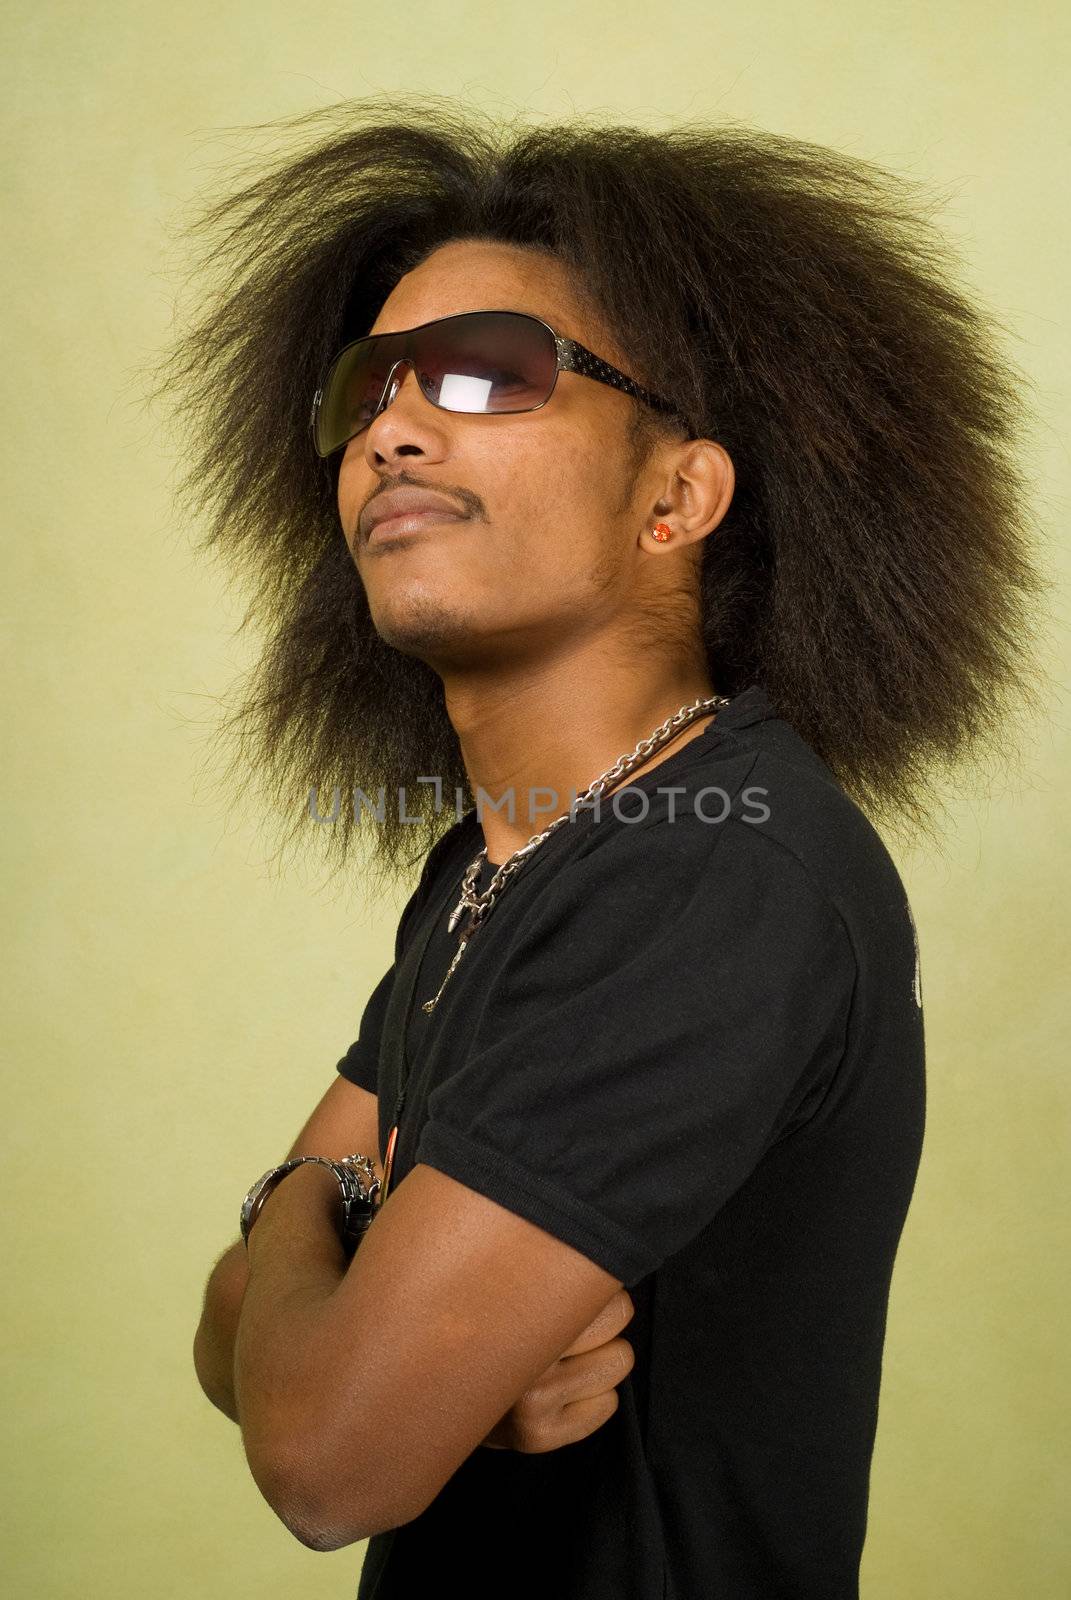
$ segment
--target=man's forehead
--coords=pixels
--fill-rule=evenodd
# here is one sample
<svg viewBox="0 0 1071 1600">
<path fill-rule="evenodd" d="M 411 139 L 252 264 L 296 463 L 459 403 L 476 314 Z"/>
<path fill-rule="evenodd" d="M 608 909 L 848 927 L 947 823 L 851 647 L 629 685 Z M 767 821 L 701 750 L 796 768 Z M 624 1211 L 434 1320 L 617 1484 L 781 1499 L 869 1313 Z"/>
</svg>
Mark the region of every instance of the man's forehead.
<svg viewBox="0 0 1071 1600">
<path fill-rule="evenodd" d="M 567 266 L 544 252 L 487 241 L 454 241 L 437 249 L 398 281 L 377 314 L 371 333 L 402 331 L 439 318 L 479 310 L 513 310 L 540 317 L 565 336 L 584 340 L 592 335 L 592 316 L 570 285 Z"/>
</svg>

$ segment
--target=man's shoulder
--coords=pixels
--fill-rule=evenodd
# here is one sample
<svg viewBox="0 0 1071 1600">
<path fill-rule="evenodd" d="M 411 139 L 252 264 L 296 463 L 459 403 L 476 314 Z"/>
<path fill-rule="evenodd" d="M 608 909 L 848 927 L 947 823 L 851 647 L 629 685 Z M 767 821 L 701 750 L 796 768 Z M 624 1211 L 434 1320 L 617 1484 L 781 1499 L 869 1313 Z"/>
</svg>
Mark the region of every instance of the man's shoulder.
<svg viewBox="0 0 1071 1600">
<path fill-rule="evenodd" d="M 849 921 L 885 903 L 900 903 L 905 897 L 902 880 L 885 840 L 861 806 L 844 790 L 827 765 L 799 739 L 758 749 L 746 783 L 752 808 L 760 799 L 764 809 L 761 820 L 750 826 L 775 855 L 780 852 L 793 857 Z"/>
<path fill-rule="evenodd" d="M 586 855 L 600 876 L 646 877 L 717 889 L 739 877 L 754 885 L 780 879 L 829 904 L 852 930 L 883 907 L 900 908 L 906 898 L 899 872 L 880 833 L 855 800 L 847 794 L 827 765 L 785 722 L 775 719 L 734 731 L 667 776 L 664 786 L 647 785 L 647 800 L 631 805 L 631 821 L 621 815 L 607 828 L 595 826 L 578 854 L 578 865 Z"/>
</svg>

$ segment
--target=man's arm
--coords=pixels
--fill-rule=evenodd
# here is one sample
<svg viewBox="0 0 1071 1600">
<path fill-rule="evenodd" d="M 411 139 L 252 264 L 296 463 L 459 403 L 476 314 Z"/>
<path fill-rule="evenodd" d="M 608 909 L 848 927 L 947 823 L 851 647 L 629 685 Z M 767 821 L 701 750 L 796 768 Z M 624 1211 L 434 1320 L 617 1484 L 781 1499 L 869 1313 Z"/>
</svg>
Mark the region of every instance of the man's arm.
<svg viewBox="0 0 1071 1600">
<path fill-rule="evenodd" d="M 235 1337 L 249 1273 L 246 1245 L 240 1237 L 219 1259 L 206 1284 L 202 1313 L 193 1344 L 194 1367 L 201 1387 L 213 1405 L 233 1421 L 239 1421 L 233 1382 Z M 378 1153 L 378 1113 L 376 1096 L 338 1074 L 296 1138 L 285 1159 L 304 1154 L 321 1155 L 333 1159 L 356 1152 L 370 1155 L 382 1180 L 382 1169 Z M 293 1182 L 293 1173 L 284 1182 Z"/>
<path fill-rule="evenodd" d="M 250 1272 L 236 1344 L 235 1381 L 247 1462 L 265 1498 L 295 1536 L 313 1550 L 334 1550 L 410 1520 L 423 1511 L 496 1423 L 577 1339 L 621 1286 L 621 1281 L 555 1236 L 425 1163 L 418 1163 L 386 1200 L 351 1261 L 346 1263 L 334 1223 L 338 1186 L 322 1167 L 299 1168 L 268 1197 L 249 1239 Z M 612 1353 L 613 1381 L 620 1380 L 619 1352 Z"/>
<path fill-rule="evenodd" d="M 193 1357 L 196 1374 L 204 1393 L 214 1406 L 233 1421 L 239 1421 L 233 1390 L 233 1351 L 241 1305 L 248 1277 L 245 1242 L 239 1238 L 220 1258 L 209 1277 L 205 1290 L 201 1316 L 193 1341 Z"/>
</svg>

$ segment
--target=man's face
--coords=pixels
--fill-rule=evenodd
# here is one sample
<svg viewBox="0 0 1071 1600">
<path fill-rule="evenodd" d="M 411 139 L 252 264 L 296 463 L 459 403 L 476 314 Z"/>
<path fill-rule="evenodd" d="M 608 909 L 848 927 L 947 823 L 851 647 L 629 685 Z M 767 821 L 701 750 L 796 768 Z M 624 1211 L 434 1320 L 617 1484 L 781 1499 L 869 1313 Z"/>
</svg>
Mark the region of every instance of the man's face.
<svg viewBox="0 0 1071 1600">
<path fill-rule="evenodd" d="M 535 662 L 582 634 L 613 626 L 636 600 L 637 569 L 647 560 L 638 539 L 649 518 L 654 480 L 636 472 L 628 431 L 633 401 L 612 387 L 573 373 L 560 373 L 552 398 L 539 410 L 516 414 L 460 414 L 438 409 L 423 395 L 408 365 L 396 373 L 404 380 L 387 408 L 345 447 L 337 490 L 342 528 L 365 588 L 376 629 L 388 643 L 439 668 Z M 445 244 L 400 280 L 386 300 L 370 332 L 400 331 L 453 313 L 503 308 L 535 314 L 617 366 L 626 364 L 604 330 L 594 325 L 570 291 L 567 271 L 552 258 L 513 246 L 465 240 Z M 365 508 L 378 492 L 407 484 L 445 493 L 472 513 L 466 520 L 430 524 L 395 542 L 367 543 Z"/>
</svg>

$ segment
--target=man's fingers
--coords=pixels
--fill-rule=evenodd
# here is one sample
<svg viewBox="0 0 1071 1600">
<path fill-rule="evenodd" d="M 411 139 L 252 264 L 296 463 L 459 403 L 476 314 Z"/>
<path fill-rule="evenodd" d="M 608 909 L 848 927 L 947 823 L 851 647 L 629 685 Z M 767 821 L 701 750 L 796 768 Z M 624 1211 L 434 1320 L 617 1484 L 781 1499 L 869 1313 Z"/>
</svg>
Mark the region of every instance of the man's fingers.
<svg viewBox="0 0 1071 1600">
<path fill-rule="evenodd" d="M 564 1407 L 560 1413 L 526 1436 L 523 1448 L 525 1453 L 545 1453 L 588 1437 L 606 1422 L 618 1408 L 619 1397 L 616 1389 L 611 1388 L 591 1397 L 576 1401 Z"/>
<path fill-rule="evenodd" d="M 624 1337 L 616 1337 L 591 1351 L 560 1361 L 558 1365 L 558 1383 L 561 1408 L 567 1414 L 574 1402 L 593 1398 L 619 1385 L 635 1366 L 635 1354 L 632 1346 Z"/>
<path fill-rule="evenodd" d="M 607 1303 L 572 1345 L 562 1353 L 564 1358 L 593 1349 L 615 1337 L 633 1316 L 635 1307 L 627 1291 L 622 1288 Z"/>
<path fill-rule="evenodd" d="M 507 1448 L 526 1453 L 541 1453 L 584 1438 L 601 1426 L 614 1412 L 619 1404 L 617 1388 L 631 1371 L 636 1361 L 632 1345 L 623 1337 L 604 1338 L 598 1331 L 594 1347 L 561 1357 L 517 1401 L 482 1442 L 487 1448 Z M 619 1307 L 610 1325 L 631 1315 L 631 1308 Z"/>
<path fill-rule="evenodd" d="M 514 1408 L 515 1415 L 530 1423 L 557 1416 L 577 1401 L 591 1399 L 621 1383 L 635 1365 L 635 1355 L 632 1347 L 624 1337 L 617 1337 L 591 1350 L 561 1358 L 521 1398 Z"/>
</svg>

